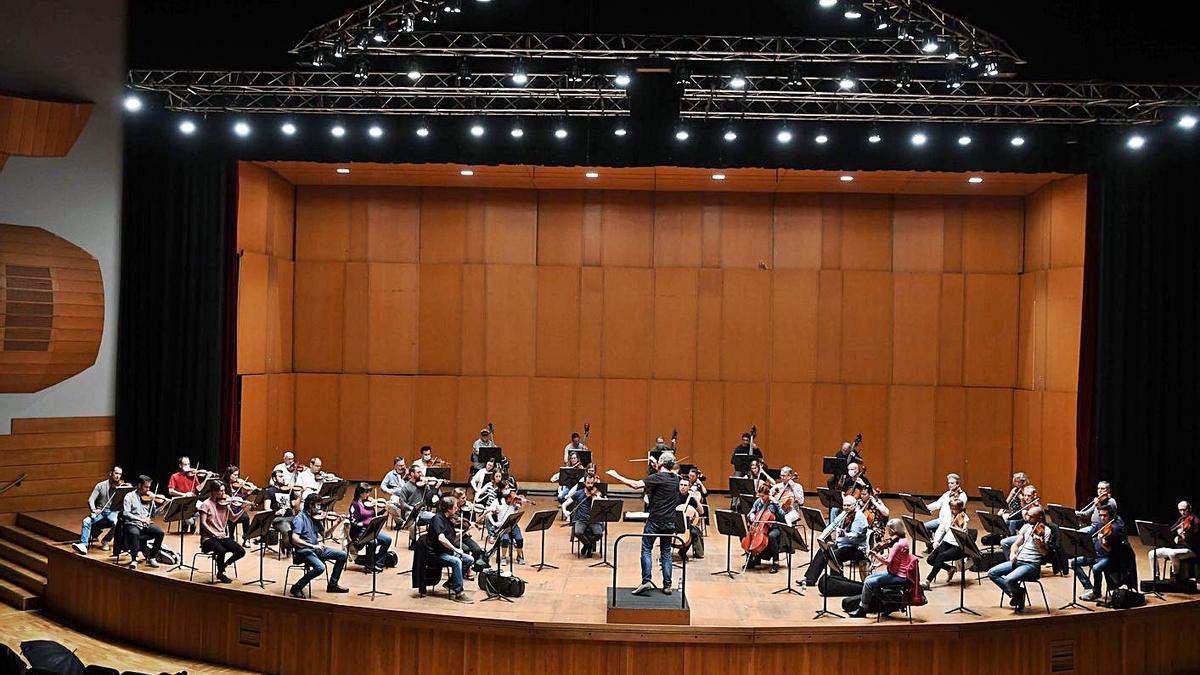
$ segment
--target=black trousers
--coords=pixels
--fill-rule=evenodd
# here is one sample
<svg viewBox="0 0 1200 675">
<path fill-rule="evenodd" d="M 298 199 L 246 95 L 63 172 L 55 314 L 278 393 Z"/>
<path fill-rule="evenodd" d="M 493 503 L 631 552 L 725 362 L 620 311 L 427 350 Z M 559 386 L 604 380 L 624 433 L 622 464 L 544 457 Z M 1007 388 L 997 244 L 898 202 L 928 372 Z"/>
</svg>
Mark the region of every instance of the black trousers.
<svg viewBox="0 0 1200 675">
<path fill-rule="evenodd" d="M 153 524 L 140 525 L 128 522 L 125 527 L 125 549 L 129 551 L 132 557 L 136 562 L 137 554 L 140 550 L 148 560 L 156 559 L 160 550 L 165 534 L 161 528 Z"/>
<path fill-rule="evenodd" d="M 818 550 L 814 556 L 811 564 L 808 568 L 805 579 L 808 585 L 814 585 L 826 569 L 826 557 L 823 550 Z M 865 557 L 864 553 L 856 546 L 845 546 L 836 548 L 835 554 L 838 561 L 843 563 L 863 560 Z"/>
<path fill-rule="evenodd" d="M 229 521 L 228 526 L 228 533 L 230 538 L 235 538 L 236 528 L 238 524 L 242 524 L 242 538 L 245 539 L 248 528 L 250 524 L 250 518 L 247 513 L 243 512 L 240 516 L 233 520 Z"/>
<path fill-rule="evenodd" d="M 927 580 L 932 582 L 940 571 L 951 569 L 950 563 L 960 560 L 965 556 L 961 548 L 943 541 L 938 547 L 933 550 L 927 558 L 927 562 L 930 567 L 930 571 L 927 575 Z"/>
<path fill-rule="evenodd" d="M 200 543 L 202 551 L 213 554 L 218 572 L 223 573 L 228 566 L 245 556 L 246 550 L 232 538 L 219 539 L 211 536 Z"/>
<path fill-rule="evenodd" d="M 589 552 L 594 552 L 596 543 L 601 539 L 603 532 L 603 524 L 598 522 L 594 523 L 580 520 L 573 523 L 573 531 L 576 538 L 581 544 L 581 554 L 586 554 Z"/>
</svg>

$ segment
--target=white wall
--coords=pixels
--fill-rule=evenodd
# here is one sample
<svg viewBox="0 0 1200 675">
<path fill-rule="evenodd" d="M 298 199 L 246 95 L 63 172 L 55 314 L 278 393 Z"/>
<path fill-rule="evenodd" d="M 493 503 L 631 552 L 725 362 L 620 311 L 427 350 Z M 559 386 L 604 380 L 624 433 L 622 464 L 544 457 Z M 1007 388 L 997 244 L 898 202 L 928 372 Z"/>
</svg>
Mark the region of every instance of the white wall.
<svg viewBox="0 0 1200 675">
<path fill-rule="evenodd" d="M 0 0 L 0 33 L 0 91 L 13 94 L 87 100 L 96 104 L 90 120 L 66 158 L 10 157 L 0 172 L 0 222 L 41 227 L 89 251 L 99 262 L 104 282 L 105 300 L 104 328 L 96 364 L 70 379 L 33 394 L 0 394 L 0 434 L 9 432 L 11 418 L 110 415 L 115 413 L 116 330 L 119 275 L 119 235 L 121 180 L 121 124 L 124 71 L 125 0 Z"/>
</svg>

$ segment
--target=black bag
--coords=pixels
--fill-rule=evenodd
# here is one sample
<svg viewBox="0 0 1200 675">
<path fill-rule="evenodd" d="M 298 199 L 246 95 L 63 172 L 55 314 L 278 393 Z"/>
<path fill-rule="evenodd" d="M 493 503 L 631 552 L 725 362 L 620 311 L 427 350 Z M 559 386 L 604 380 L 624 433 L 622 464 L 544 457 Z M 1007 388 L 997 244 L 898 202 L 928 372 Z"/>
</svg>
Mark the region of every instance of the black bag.
<svg viewBox="0 0 1200 675">
<path fill-rule="evenodd" d="M 861 582 L 850 580 L 844 577 L 836 576 L 825 574 L 818 580 L 818 588 L 821 594 L 828 597 L 840 597 L 861 596 L 863 585 Z"/>
<path fill-rule="evenodd" d="M 991 552 L 984 552 L 978 563 L 973 560 L 971 562 L 970 571 L 985 573 L 995 566 L 1007 560 L 1003 552 L 999 551 Z"/>
<path fill-rule="evenodd" d="M 1109 607 L 1116 609 L 1128 609 L 1143 606 L 1145 603 L 1145 597 L 1143 594 L 1133 590 L 1121 588 L 1111 592 L 1109 602 Z"/>
<path fill-rule="evenodd" d="M 388 551 L 384 556 L 382 561 L 385 568 L 392 568 L 398 566 L 398 555 L 393 551 Z M 363 567 L 367 567 L 369 562 L 369 555 L 359 555 L 355 557 L 354 563 Z"/>
<path fill-rule="evenodd" d="M 1197 594 L 1197 585 L 1195 580 L 1191 579 L 1161 579 L 1156 582 L 1152 580 L 1145 580 L 1140 582 L 1140 590 L 1144 593 L 1152 593 L 1156 591 L 1167 593 Z"/>
<path fill-rule="evenodd" d="M 525 589 L 524 579 L 504 573 L 498 573 L 494 570 L 489 569 L 479 573 L 479 588 L 490 594 L 513 598 L 523 596 Z"/>
</svg>

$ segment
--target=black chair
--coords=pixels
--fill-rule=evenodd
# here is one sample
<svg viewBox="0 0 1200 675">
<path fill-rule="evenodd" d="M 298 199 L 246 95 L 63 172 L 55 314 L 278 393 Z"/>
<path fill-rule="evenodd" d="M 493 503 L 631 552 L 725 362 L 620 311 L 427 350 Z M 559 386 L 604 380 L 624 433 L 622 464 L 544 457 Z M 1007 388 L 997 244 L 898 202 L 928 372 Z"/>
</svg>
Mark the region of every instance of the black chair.
<svg viewBox="0 0 1200 675">
<path fill-rule="evenodd" d="M 877 624 L 883 618 L 884 614 L 902 610 L 906 613 L 909 624 L 913 623 L 912 612 L 912 605 L 910 599 L 911 582 L 907 580 L 901 584 L 884 585 L 877 588 L 877 596 L 881 606 L 876 619 Z"/>
<path fill-rule="evenodd" d="M 441 580 L 442 570 L 448 566 L 435 556 L 429 555 L 428 551 L 427 534 L 420 536 L 415 545 L 411 572 L 413 588 L 417 589 L 420 597 L 425 597 L 428 592 L 428 588 L 432 586 L 436 595 L 436 588 Z"/>
</svg>

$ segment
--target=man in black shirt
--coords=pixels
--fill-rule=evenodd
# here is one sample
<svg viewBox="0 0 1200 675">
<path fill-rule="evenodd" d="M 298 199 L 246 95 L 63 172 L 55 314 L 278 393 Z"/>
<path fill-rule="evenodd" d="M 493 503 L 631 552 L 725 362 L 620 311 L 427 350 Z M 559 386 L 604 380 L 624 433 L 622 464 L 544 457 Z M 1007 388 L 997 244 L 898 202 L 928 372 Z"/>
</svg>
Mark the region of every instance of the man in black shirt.
<svg viewBox="0 0 1200 675">
<path fill-rule="evenodd" d="M 681 503 L 683 496 L 679 491 L 679 480 L 675 456 L 670 452 L 663 452 L 659 458 L 658 471 L 642 480 L 632 480 L 624 477 L 614 470 L 610 470 L 606 473 L 634 490 L 644 490 L 649 497 L 648 517 L 643 530 L 643 534 L 674 534 L 674 520 L 677 506 Z M 672 537 L 643 537 L 641 551 L 642 582 L 632 593 L 643 596 L 653 588 L 651 571 L 653 539 L 658 538 L 663 580 L 662 593 L 671 594 L 672 554 Z"/>
<path fill-rule="evenodd" d="M 745 471 L 737 471 L 736 459 L 739 455 L 748 458 L 744 461 L 748 462 L 751 459 L 756 458 L 761 460 L 763 456 L 761 449 L 754 443 L 751 434 L 747 432 L 742 434 L 741 443 L 733 449 L 730 462 L 735 467 L 734 476 L 739 477 L 746 477 Z"/>
<path fill-rule="evenodd" d="M 439 500 L 437 512 L 429 522 L 426 538 L 429 554 L 438 558 L 450 569 L 450 578 L 446 583 L 451 599 L 460 600 L 464 599 L 463 570 L 471 568 L 475 560 L 456 542 L 456 530 L 451 520 L 458 512 L 458 500 L 451 496 L 445 496 Z"/>
</svg>

